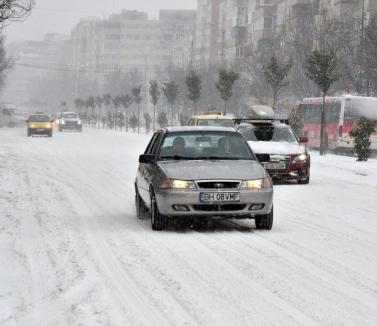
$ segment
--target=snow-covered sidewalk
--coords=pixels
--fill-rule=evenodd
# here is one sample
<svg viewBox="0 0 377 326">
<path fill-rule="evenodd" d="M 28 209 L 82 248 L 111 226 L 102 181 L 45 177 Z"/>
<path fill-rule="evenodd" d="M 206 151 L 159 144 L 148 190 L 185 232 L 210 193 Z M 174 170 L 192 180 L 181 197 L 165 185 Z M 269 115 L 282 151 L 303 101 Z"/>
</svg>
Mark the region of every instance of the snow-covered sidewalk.
<svg viewBox="0 0 377 326">
<path fill-rule="evenodd" d="M 253 221 L 218 222 L 214 230 L 171 230 L 159 233 L 151 231 L 149 220 L 139 221 L 135 216 L 133 197 L 138 155 L 143 152 L 150 137 L 131 133 L 87 129 L 82 133 L 55 133 L 53 138 L 26 138 L 24 130 L 0 130 L 0 325 L 306 325 L 376 325 L 377 316 L 377 160 L 359 163 L 354 158 L 329 155 L 323 158 L 314 153 L 310 185 L 283 184 L 275 186 L 275 226 L 271 232 L 256 232 Z"/>
</svg>

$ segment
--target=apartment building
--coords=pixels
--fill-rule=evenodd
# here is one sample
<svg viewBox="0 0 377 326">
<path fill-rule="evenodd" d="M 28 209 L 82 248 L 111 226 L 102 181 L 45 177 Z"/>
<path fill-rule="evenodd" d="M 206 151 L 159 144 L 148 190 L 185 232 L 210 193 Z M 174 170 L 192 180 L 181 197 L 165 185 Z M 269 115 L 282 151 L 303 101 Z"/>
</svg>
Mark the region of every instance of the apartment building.
<svg viewBox="0 0 377 326">
<path fill-rule="evenodd" d="M 196 10 L 160 10 L 159 14 L 159 18 L 161 33 L 161 45 L 163 58 L 161 59 L 165 64 L 170 65 L 184 69 L 192 63 L 193 45 L 193 40 L 194 26 L 196 14 Z"/>
<path fill-rule="evenodd" d="M 194 30 L 193 63 L 198 67 L 208 66 L 219 61 L 219 51 L 221 48 L 221 42 L 219 42 L 220 28 L 220 7 L 222 0 L 198 0 L 198 6 Z"/>
</svg>

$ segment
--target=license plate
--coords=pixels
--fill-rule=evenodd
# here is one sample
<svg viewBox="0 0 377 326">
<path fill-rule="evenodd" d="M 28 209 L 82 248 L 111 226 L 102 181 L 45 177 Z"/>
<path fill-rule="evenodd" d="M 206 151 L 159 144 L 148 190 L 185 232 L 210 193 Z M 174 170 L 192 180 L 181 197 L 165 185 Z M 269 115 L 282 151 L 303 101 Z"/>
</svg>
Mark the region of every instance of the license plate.
<svg viewBox="0 0 377 326">
<path fill-rule="evenodd" d="M 264 166 L 266 170 L 285 170 L 286 168 L 286 167 L 285 163 L 266 163 Z"/>
<path fill-rule="evenodd" d="M 238 192 L 203 192 L 201 193 L 200 194 L 200 198 L 199 198 L 201 203 L 207 203 L 209 202 L 213 203 L 232 202 L 239 202 L 240 200 L 240 196 Z"/>
<path fill-rule="evenodd" d="M 45 130 L 46 129 L 39 128 L 35 130 L 38 132 L 44 132 Z"/>
</svg>

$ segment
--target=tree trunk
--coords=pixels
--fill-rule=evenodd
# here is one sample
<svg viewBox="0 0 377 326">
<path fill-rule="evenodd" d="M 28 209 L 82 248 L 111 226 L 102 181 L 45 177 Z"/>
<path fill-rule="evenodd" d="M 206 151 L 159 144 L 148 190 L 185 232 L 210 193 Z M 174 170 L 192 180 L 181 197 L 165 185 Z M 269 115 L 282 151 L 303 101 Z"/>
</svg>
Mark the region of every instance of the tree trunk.
<svg viewBox="0 0 377 326">
<path fill-rule="evenodd" d="M 323 156 L 326 154 L 327 147 L 327 143 L 326 122 L 325 108 L 326 102 L 326 92 L 324 92 L 323 95 L 323 100 L 321 114 L 321 120 L 320 139 L 320 155 Z"/>
<path fill-rule="evenodd" d="M 140 104 L 138 104 L 138 133 L 140 133 Z"/>
<path fill-rule="evenodd" d="M 126 132 L 128 132 L 128 112 L 126 107 L 125 110 L 125 120 L 126 128 Z"/>
<path fill-rule="evenodd" d="M 224 104 L 224 115 L 228 114 L 227 113 L 227 102 L 225 99 Z"/>
</svg>

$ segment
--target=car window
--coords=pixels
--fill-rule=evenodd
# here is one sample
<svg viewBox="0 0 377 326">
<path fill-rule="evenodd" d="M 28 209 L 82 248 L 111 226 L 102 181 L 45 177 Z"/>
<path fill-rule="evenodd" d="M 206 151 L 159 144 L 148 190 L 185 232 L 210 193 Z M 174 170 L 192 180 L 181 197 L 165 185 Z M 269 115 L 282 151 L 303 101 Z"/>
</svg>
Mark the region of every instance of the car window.
<svg viewBox="0 0 377 326">
<path fill-rule="evenodd" d="M 161 132 L 159 132 L 158 131 L 157 136 L 151 148 L 151 153 L 149 154 L 155 155 L 161 139 Z"/>
<path fill-rule="evenodd" d="M 198 122 L 198 126 L 216 126 L 233 127 L 234 125 L 234 121 L 229 119 L 199 119 Z"/>
<path fill-rule="evenodd" d="M 75 113 L 66 113 L 62 115 L 63 118 L 70 119 L 77 119 L 78 117 L 79 116 Z"/>
<path fill-rule="evenodd" d="M 29 117 L 29 121 L 32 122 L 49 122 L 50 120 L 50 118 L 46 115 L 33 115 Z"/>
<path fill-rule="evenodd" d="M 221 159 L 248 160 L 255 160 L 254 156 L 241 134 L 235 132 L 221 131 L 186 131 L 184 132 L 174 132 L 166 134 L 162 142 L 158 156 L 159 160 L 175 160 L 179 159 L 186 160 L 207 160 Z"/>
<path fill-rule="evenodd" d="M 283 142 L 293 143 L 298 142 L 292 130 L 288 127 L 264 126 L 253 126 L 255 127 L 245 129 L 242 132 L 245 137 L 248 141 L 262 141 Z"/>
<path fill-rule="evenodd" d="M 151 154 L 152 150 L 152 148 L 158 135 L 158 132 L 156 132 L 152 137 L 145 151 L 145 154 Z"/>
</svg>

